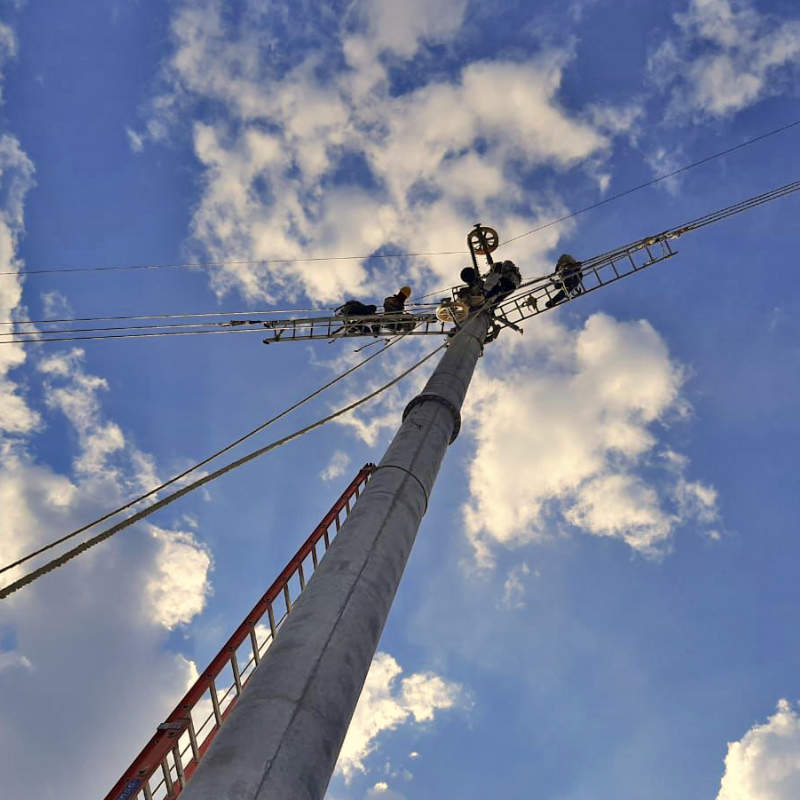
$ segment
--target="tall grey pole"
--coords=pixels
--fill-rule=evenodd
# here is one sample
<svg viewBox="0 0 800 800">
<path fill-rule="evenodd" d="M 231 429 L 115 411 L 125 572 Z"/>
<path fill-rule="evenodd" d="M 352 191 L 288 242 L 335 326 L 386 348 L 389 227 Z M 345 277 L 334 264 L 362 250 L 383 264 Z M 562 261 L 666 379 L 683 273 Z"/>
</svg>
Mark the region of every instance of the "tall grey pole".
<svg viewBox="0 0 800 800">
<path fill-rule="evenodd" d="M 327 787 L 421 521 L 445 451 L 459 432 L 461 407 L 489 326 L 489 315 L 482 310 L 468 319 L 450 345 L 425 387 L 406 407 L 402 424 L 354 508 L 252 676 L 239 701 L 181 795 L 187 800 L 320 800 Z"/>
</svg>

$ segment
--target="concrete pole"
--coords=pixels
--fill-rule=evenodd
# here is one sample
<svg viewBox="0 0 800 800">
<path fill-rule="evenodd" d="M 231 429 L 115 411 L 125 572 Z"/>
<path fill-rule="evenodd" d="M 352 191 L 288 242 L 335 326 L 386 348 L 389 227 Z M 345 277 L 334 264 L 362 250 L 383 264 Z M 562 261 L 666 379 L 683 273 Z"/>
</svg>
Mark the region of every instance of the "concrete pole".
<svg viewBox="0 0 800 800">
<path fill-rule="evenodd" d="M 421 521 L 445 451 L 459 432 L 461 407 L 490 323 L 486 311 L 470 317 L 450 345 L 422 392 L 405 409 L 403 423 L 354 508 L 247 685 L 245 691 L 181 795 L 186 800 L 321 800 L 327 787 Z"/>
</svg>

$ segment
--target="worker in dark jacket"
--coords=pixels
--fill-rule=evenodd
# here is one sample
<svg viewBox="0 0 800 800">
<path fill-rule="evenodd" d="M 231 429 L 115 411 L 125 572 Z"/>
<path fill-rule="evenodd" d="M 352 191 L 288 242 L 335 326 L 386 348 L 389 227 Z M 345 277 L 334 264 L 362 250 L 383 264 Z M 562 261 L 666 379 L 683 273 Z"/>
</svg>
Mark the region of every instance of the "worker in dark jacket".
<svg viewBox="0 0 800 800">
<path fill-rule="evenodd" d="M 384 313 L 390 315 L 401 315 L 405 310 L 405 304 L 412 292 L 410 286 L 402 286 L 396 294 L 386 297 L 383 303 Z M 399 321 L 384 325 L 387 329 L 398 331 L 410 330 L 414 327 L 413 322 L 408 321 L 400 322 Z"/>
<path fill-rule="evenodd" d="M 483 305 L 485 301 L 483 280 L 478 270 L 471 267 L 465 267 L 460 274 L 461 279 L 467 285 L 457 288 L 456 293 L 456 298 L 466 304 L 467 308 L 477 308 Z"/>
<path fill-rule="evenodd" d="M 335 310 L 335 314 L 341 316 L 350 318 L 364 316 L 374 316 L 377 311 L 377 306 L 373 304 L 364 304 L 356 300 L 348 300 Z M 368 325 L 350 324 L 332 332 L 332 334 L 344 333 L 344 335 L 360 335 L 372 333 L 377 334 L 379 330 L 379 325 Z"/>
<path fill-rule="evenodd" d="M 553 283 L 561 289 L 545 303 L 546 308 L 550 308 L 566 300 L 576 296 L 582 292 L 581 279 L 581 263 L 568 254 L 562 254 L 558 259 L 553 277 Z"/>
<path fill-rule="evenodd" d="M 486 299 L 494 303 L 499 302 L 507 297 L 515 291 L 521 283 L 521 274 L 514 262 L 507 260 L 495 262 L 492 266 L 491 270 L 484 280 L 484 288 Z"/>
<path fill-rule="evenodd" d="M 408 298 L 411 294 L 411 288 L 407 286 L 403 286 L 396 294 L 386 297 L 383 304 L 385 313 L 402 313 L 405 309 L 405 304 Z"/>
</svg>

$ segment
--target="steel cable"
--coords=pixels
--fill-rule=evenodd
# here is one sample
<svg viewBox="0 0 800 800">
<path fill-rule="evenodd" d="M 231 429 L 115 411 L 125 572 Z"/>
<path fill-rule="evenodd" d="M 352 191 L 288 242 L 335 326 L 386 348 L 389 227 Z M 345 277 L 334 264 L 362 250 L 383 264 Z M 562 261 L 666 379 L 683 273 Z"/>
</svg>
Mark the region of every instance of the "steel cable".
<svg viewBox="0 0 800 800">
<path fill-rule="evenodd" d="M 288 313 L 311 312 L 323 310 L 335 310 L 332 308 L 320 307 L 322 308 L 300 308 L 235 311 L 216 311 L 201 313 L 174 313 L 97 316 L 66 318 L 54 318 L 38 320 L 14 320 L 0 321 L 0 325 L 32 325 L 83 322 L 133 320 L 166 319 L 184 319 L 214 317 L 228 317 L 252 315 L 267 315 Z"/>
<path fill-rule="evenodd" d="M 800 125 L 800 120 L 795 121 L 752 138 L 733 146 L 671 171 L 657 176 L 650 180 L 622 191 L 575 211 L 537 226 L 527 231 L 512 237 L 502 242 L 500 247 L 592 210 L 673 177 L 770 137 L 786 131 Z"/>
<path fill-rule="evenodd" d="M 92 537 L 0 590 L 0 599 L 4 599 L 44 575 L 63 565 L 87 550 L 122 530 L 147 517 L 185 495 L 246 463 L 327 423 L 363 404 L 390 388 L 427 361 L 447 345 L 442 344 L 382 386 L 348 405 L 296 431 L 255 450 L 170 494 Z"/>
<path fill-rule="evenodd" d="M 382 354 L 407 334 L 392 339 L 380 350 L 370 355 L 284 410 L 241 436 L 231 443 L 213 453 L 182 472 L 123 505 L 7 565 L 0 568 L 0 574 L 18 566 L 124 511 L 189 475 L 237 446 L 287 415 Z"/>
</svg>

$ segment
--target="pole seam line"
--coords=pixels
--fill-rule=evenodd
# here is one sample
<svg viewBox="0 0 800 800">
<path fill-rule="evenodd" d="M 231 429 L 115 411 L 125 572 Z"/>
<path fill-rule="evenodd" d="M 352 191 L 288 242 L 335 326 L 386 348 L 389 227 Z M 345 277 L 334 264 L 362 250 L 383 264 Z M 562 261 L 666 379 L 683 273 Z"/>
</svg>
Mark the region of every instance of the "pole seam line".
<svg viewBox="0 0 800 800">
<path fill-rule="evenodd" d="M 396 469 L 406 473 L 413 478 L 419 485 L 423 493 L 425 501 L 425 509 L 423 513 L 423 517 L 427 513 L 429 498 L 428 493 L 420 478 L 408 469 L 399 465 L 391 464 L 382 465 L 382 464 L 377 466 L 373 472 L 373 474 L 381 469 Z"/>
</svg>

